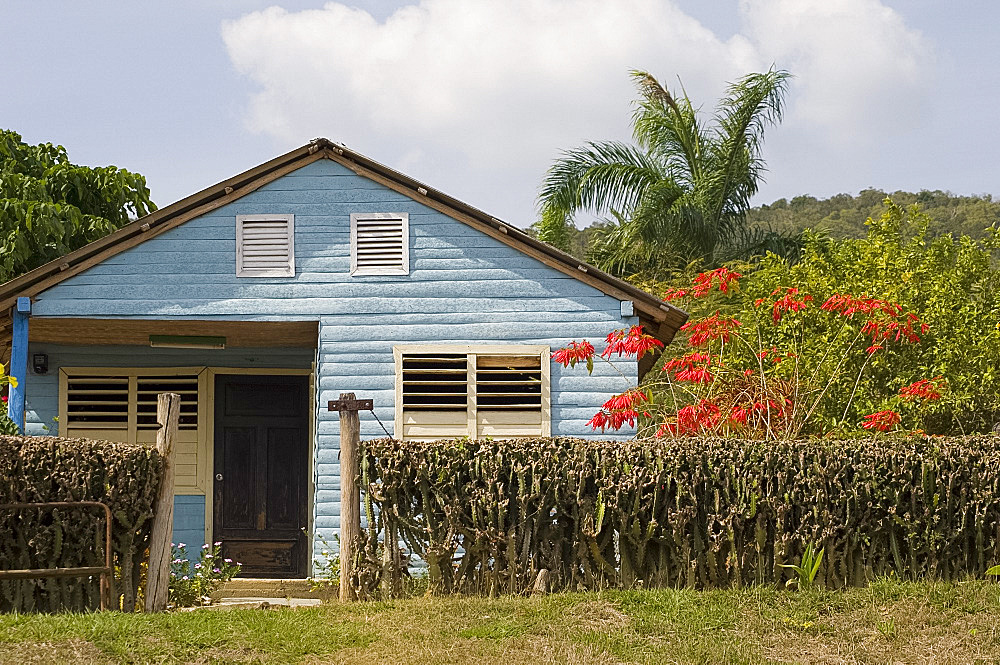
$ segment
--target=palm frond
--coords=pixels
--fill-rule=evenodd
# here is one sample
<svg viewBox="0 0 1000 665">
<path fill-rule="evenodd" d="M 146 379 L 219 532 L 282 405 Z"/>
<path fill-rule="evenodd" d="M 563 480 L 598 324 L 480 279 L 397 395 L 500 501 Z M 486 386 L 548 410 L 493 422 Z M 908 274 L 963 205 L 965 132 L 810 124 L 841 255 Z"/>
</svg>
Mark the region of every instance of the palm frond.
<svg viewBox="0 0 1000 665">
<path fill-rule="evenodd" d="M 627 213 L 634 209 L 648 187 L 663 178 L 663 169 L 649 156 L 636 147 L 622 142 L 608 142 L 590 143 L 581 148 L 568 151 L 547 171 L 539 196 L 539 201 L 543 215 L 559 213 L 569 218 L 578 211 L 587 211 L 599 216 L 609 214 L 612 210 Z"/>
<path fill-rule="evenodd" d="M 633 71 L 632 76 L 641 94 L 632 118 L 634 140 L 645 150 L 666 167 L 671 178 L 675 181 L 691 185 L 700 177 L 701 159 L 705 138 L 698 119 L 697 113 L 686 94 L 676 99 L 647 72 Z"/>
<path fill-rule="evenodd" d="M 790 73 L 773 67 L 766 72 L 751 74 L 729 86 L 726 96 L 721 100 L 714 121 L 715 140 L 711 144 L 711 169 L 707 169 L 704 185 L 715 201 L 710 213 L 717 223 L 721 222 L 727 202 L 739 209 L 748 209 L 750 199 L 756 192 L 762 175 L 763 163 L 760 157 L 764 129 L 781 121 L 785 94 Z"/>
</svg>

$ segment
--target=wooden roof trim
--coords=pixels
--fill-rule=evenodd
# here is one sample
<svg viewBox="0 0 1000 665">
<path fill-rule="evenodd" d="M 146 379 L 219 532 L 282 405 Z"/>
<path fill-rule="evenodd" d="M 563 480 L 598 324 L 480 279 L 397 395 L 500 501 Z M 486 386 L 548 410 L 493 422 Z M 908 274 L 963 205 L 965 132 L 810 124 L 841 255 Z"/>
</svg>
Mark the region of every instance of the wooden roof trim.
<svg viewBox="0 0 1000 665">
<path fill-rule="evenodd" d="M 147 215 L 102 238 L 0 286 L 0 312 L 14 305 L 17 296 L 33 296 L 123 251 L 127 250 L 199 216 L 232 202 L 287 174 L 321 158 L 329 158 L 347 168 L 477 229 L 493 238 L 599 290 L 621 300 L 631 300 L 639 311 L 661 325 L 657 334 L 663 336 L 680 327 L 688 318 L 685 312 L 631 285 L 528 235 L 519 229 L 388 167 L 326 139 L 316 139 L 310 143 Z"/>
<path fill-rule="evenodd" d="M 188 220 L 239 198 L 275 179 L 322 157 L 322 153 L 311 144 L 287 153 L 140 218 L 101 238 L 31 271 L 0 286 L 0 311 L 9 308 L 18 296 L 33 296 L 51 286 L 80 272 L 79 265 L 85 262 L 87 267 L 147 240 Z M 139 238 L 138 242 L 127 242 Z"/>
</svg>

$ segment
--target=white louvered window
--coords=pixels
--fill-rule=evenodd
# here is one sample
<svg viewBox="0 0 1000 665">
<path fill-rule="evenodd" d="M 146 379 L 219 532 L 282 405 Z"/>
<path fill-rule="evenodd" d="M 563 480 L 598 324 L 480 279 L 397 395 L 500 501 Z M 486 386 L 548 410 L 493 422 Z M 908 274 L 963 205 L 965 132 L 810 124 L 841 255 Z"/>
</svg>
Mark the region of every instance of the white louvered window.
<svg viewBox="0 0 1000 665">
<path fill-rule="evenodd" d="M 137 375 L 125 371 L 120 375 L 72 375 L 67 377 L 65 391 L 66 414 L 65 419 L 67 436 L 88 437 L 127 442 L 147 442 L 143 431 L 151 430 L 155 441 L 157 402 L 158 394 L 168 392 L 181 395 L 179 430 L 194 430 L 198 429 L 199 379 L 198 374 L 161 376 L 155 375 Z"/>
<path fill-rule="evenodd" d="M 473 438 L 546 436 L 550 435 L 549 382 L 549 351 L 547 347 L 523 346 L 423 346 L 395 347 L 397 391 L 396 433 L 406 440 L 428 440 L 468 436 Z"/>
<path fill-rule="evenodd" d="M 204 494 L 208 484 L 206 460 L 208 459 L 206 417 L 207 400 L 206 373 L 200 368 L 185 368 L 181 370 L 165 368 L 61 368 L 59 393 L 60 413 L 58 424 L 60 435 L 75 438 L 88 438 L 154 446 L 158 429 L 156 421 L 157 395 L 166 392 L 178 393 L 181 397 L 179 427 L 175 441 L 175 490 L 184 493 Z"/>
<path fill-rule="evenodd" d="M 236 274 L 240 277 L 295 277 L 294 242 L 294 215 L 238 215 L 236 231 L 237 250 L 236 263 Z"/>
<path fill-rule="evenodd" d="M 408 213 L 371 213 L 367 214 L 350 214 L 351 248 L 351 275 L 408 275 L 409 269 Z"/>
</svg>

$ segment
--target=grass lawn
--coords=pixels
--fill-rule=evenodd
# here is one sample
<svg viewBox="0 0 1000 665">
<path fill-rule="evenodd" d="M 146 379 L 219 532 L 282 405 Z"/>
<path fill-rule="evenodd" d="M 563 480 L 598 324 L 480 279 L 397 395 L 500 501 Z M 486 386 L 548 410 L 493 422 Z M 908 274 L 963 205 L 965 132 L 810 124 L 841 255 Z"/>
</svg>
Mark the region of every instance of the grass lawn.
<svg viewBox="0 0 1000 665">
<path fill-rule="evenodd" d="M 298 609 L 196 611 L 152 616 L 112 613 L 84 615 L 0 615 L 0 663 L 417 663 L 424 665 L 443 663 L 873 663 L 881 665 L 900 663 L 1000 663 L 1000 585 L 988 582 L 915 584 L 881 581 L 869 587 L 841 592 L 793 592 L 761 588 L 701 592 L 665 590 L 553 595 L 541 598 L 427 598 Z"/>
</svg>

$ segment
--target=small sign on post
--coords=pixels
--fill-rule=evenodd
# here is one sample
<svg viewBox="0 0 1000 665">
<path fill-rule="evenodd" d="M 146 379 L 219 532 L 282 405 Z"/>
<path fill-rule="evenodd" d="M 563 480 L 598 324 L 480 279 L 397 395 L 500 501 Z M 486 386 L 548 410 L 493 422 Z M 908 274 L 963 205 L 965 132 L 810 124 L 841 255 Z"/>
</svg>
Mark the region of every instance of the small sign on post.
<svg viewBox="0 0 1000 665">
<path fill-rule="evenodd" d="M 342 602 L 357 600 L 351 580 L 356 553 L 355 546 L 361 532 L 360 495 L 358 483 L 360 472 L 359 458 L 360 436 L 360 422 L 358 411 L 373 409 L 373 399 L 358 400 L 354 393 L 341 393 L 340 399 L 329 401 L 327 410 L 340 412 L 340 475 L 341 497 L 340 536 L 340 578 L 339 597 Z"/>
</svg>

